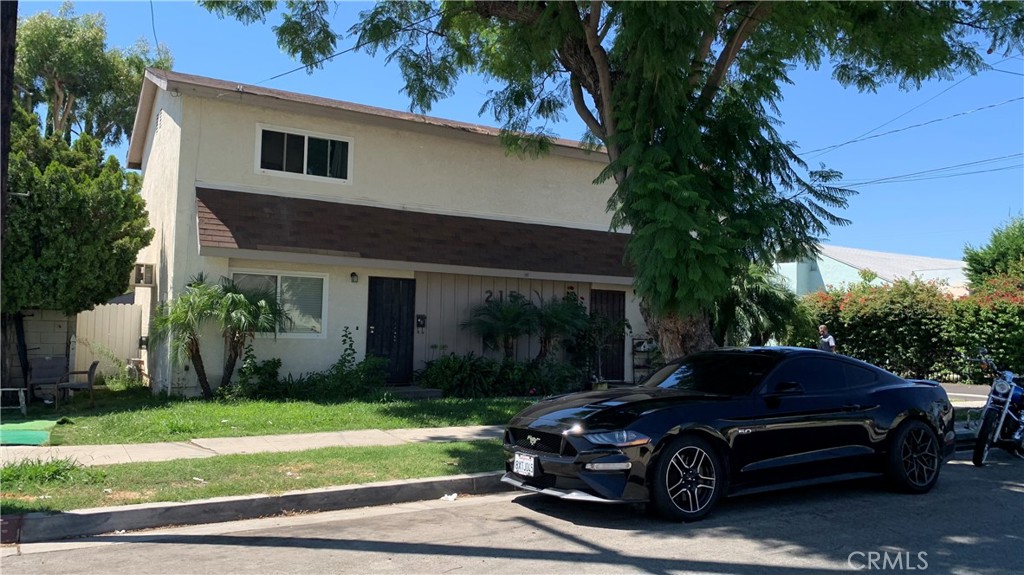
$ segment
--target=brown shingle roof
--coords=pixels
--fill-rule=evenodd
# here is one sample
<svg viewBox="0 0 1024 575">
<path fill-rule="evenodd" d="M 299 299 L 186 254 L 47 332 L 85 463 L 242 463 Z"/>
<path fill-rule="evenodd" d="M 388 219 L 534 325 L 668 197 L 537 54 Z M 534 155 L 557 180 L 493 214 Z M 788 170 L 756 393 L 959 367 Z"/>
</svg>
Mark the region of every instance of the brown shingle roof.
<svg viewBox="0 0 1024 575">
<path fill-rule="evenodd" d="M 339 203 L 201 188 L 196 188 L 200 246 L 204 247 L 310 253 L 395 261 L 554 273 L 631 277 L 632 273 L 624 262 L 627 234 L 534 224 L 425 213 Z"/>
</svg>

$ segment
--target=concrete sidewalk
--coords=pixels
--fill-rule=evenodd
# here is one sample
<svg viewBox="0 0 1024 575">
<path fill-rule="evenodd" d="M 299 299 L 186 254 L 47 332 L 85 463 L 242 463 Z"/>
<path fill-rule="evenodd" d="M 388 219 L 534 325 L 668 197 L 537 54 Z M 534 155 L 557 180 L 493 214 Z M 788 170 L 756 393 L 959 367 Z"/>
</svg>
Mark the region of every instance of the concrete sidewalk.
<svg viewBox="0 0 1024 575">
<path fill-rule="evenodd" d="M 381 430 L 376 429 L 319 433 L 195 439 L 185 442 L 41 447 L 31 446 L 0 446 L 0 453 L 4 465 L 25 460 L 45 460 L 69 458 L 85 466 L 182 459 L 205 458 L 224 455 L 270 452 L 291 452 L 330 447 L 384 446 L 423 442 L 450 442 L 501 439 L 503 426 L 470 426 L 458 427 Z"/>
</svg>

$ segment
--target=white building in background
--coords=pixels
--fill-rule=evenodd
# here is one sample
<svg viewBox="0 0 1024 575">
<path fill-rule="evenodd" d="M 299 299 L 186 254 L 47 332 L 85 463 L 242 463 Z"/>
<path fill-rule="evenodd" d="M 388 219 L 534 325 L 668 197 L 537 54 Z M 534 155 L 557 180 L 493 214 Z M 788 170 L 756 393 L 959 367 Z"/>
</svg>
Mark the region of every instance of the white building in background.
<svg viewBox="0 0 1024 575">
<path fill-rule="evenodd" d="M 957 297 L 968 294 L 967 281 L 964 270 L 966 264 L 962 261 L 874 251 L 838 246 L 822 245 L 817 258 L 776 264 L 776 270 L 786 281 L 791 289 L 798 295 L 822 291 L 828 286 L 837 287 L 862 282 L 860 272 L 867 270 L 877 275 L 873 283 L 880 286 L 900 279 L 918 278 L 924 281 L 938 281 L 944 285 L 947 292 Z"/>
</svg>

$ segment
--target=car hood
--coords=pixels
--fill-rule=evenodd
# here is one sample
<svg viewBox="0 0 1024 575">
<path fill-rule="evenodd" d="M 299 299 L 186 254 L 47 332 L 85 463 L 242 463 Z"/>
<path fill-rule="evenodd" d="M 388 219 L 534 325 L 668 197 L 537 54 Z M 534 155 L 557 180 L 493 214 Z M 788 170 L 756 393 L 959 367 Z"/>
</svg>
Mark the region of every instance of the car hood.
<svg viewBox="0 0 1024 575">
<path fill-rule="evenodd" d="M 728 397 L 662 388 L 631 387 L 627 388 L 568 394 L 541 401 L 527 408 L 512 418 L 509 427 L 545 429 L 569 429 L 578 423 L 590 429 L 613 429 L 625 427 L 641 415 L 662 409 L 724 401 Z"/>
</svg>

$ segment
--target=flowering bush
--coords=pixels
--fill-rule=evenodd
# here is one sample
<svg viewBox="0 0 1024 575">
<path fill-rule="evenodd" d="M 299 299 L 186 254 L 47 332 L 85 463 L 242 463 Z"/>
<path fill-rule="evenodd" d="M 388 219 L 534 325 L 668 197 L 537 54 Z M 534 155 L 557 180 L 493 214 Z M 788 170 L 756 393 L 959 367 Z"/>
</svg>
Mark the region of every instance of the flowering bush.
<svg viewBox="0 0 1024 575">
<path fill-rule="evenodd" d="M 986 347 L 1001 368 L 1024 372 L 1024 278 L 1000 276 L 988 279 L 982 286 L 976 286 L 970 296 L 956 300 L 944 293 L 939 284 L 917 280 L 899 280 L 889 285 L 877 286 L 861 283 L 842 290 L 833 288 L 805 296 L 802 303 L 815 323 L 826 323 L 836 339 L 838 352 L 878 365 L 901 375 L 912 377 L 940 377 L 956 374 L 976 379 L 978 373 L 965 358 L 976 356 L 979 347 Z M 793 343 L 814 347 L 817 337 L 805 335 Z"/>
</svg>

